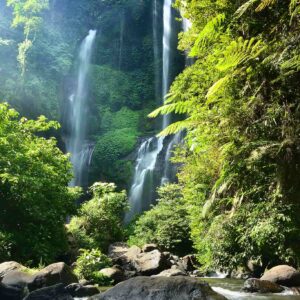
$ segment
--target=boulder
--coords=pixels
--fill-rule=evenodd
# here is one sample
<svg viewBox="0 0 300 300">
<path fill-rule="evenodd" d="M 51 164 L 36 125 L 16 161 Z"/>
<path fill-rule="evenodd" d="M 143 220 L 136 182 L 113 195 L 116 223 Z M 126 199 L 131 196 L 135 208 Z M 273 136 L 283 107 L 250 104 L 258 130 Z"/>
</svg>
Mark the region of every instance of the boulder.
<svg viewBox="0 0 300 300">
<path fill-rule="evenodd" d="M 26 297 L 25 296 L 24 300 L 73 300 L 73 298 L 70 294 L 65 288 L 64 284 L 58 284 L 48 287 L 42 288 L 32 292 Z"/>
<path fill-rule="evenodd" d="M 166 258 L 161 252 L 157 250 L 152 250 L 154 251 L 144 253 L 140 253 L 136 258 L 134 262 L 135 267 L 138 273 L 142 275 L 148 275 L 146 276 L 154 275 L 159 273 L 168 267 L 168 262 Z"/>
<path fill-rule="evenodd" d="M 114 262 L 117 261 L 118 261 L 118 259 L 126 253 L 129 249 L 128 245 L 124 243 L 119 242 L 110 245 L 108 251 L 108 255 Z"/>
<path fill-rule="evenodd" d="M 22 265 L 14 261 L 8 261 L 10 262 L 5 262 L 0 264 L 0 282 L 9 272 L 13 271 L 20 270 L 25 267 L 22 266 Z"/>
<path fill-rule="evenodd" d="M 182 277 L 181 276 L 172 278 L 164 277 L 136 277 L 120 283 L 109 290 L 99 295 L 96 295 L 90 298 L 90 300 L 122 300 L 126 299 L 135 300 L 188 300 L 192 299 L 197 300 L 222 300 L 227 299 L 213 291 L 208 284 L 197 279 L 188 277 Z"/>
<path fill-rule="evenodd" d="M 78 283 L 72 283 L 65 288 L 72 297 L 87 297 L 99 294 L 99 292 L 98 288 L 92 285 L 88 285 L 84 286 Z"/>
<path fill-rule="evenodd" d="M 185 271 L 190 272 L 194 271 L 195 270 L 197 265 L 197 261 L 195 255 L 187 255 L 183 257 L 182 256 L 181 261 L 182 265 Z"/>
<path fill-rule="evenodd" d="M 134 263 L 137 258 L 138 255 L 142 253 L 140 248 L 136 246 L 133 246 L 129 248 L 124 252 L 125 248 L 121 248 L 115 247 L 114 250 L 109 253 L 109 256 L 115 264 L 121 265 L 123 269 L 130 271 L 134 271 L 135 269 L 135 263 Z"/>
<path fill-rule="evenodd" d="M 187 276 L 187 275 L 184 271 L 180 270 L 177 266 L 173 266 L 169 269 L 165 270 L 161 272 L 157 275 L 153 275 L 156 276 L 161 277 L 159 276 L 165 277 L 182 276 Z"/>
<path fill-rule="evenodd" d="M 69 266 L 62 262 L 58 262 L 60 263 L 55 263 L 50 265 L 33 275 L 33 280 L 29 287 L 30 290 L 34 290 L 40 288 L 50 286 L 61 283 L 68 285 L 72 283 L 78 283 L 78 279 Z"/>
<path fill-rule="evenodd" d="M 101 270 L 100 269 L 100 273 L 109 278 L 115 283 L 118 283 L 124 280 L 125 280 L 125 278 L 124 271 L 120 268 L 116 266 L 114 266 L 110 268 L 105 268 Z"/>
<path fill-rule="evenodd" d="M 300 272 L 293 268 L 293 267 L 286 265 L 280 265 L 275 267 L 274 267 L 267 271 L 261 278 L 261 280 L 265 280 L 270 281 L 277 284 L 289 287 L 298 286 L 300 286 Z"/>
<path fill-rule="evenodd" d="M 2 283 L 7 286 L 11 286 L 16 288 L 19 289 L 24 289 L 29 285 L 31 285 L 34 279 L 30 274 L 20 271 L 16 270 L 10 272 L 3 278 Z"/>
<path fill-rule="evenodd" d="M 261 293 L 279 293 L 283 291 L 284 289 L 283 287 L 275 283 L 269 281 L 257 279 L 258 278 L 251 278 L 246 280 L 242 289 L 244 291 L 252 293 L 258 292 Z"/>
<path fill-rule="evenodd" d="M 7 286 L 2 283 L 0 283 L 0 299 L 3 300 L 20 300 L 24 298 L 25 294 L 25 290 L 22 288 L 20 288 L 12 286 Z"/>
<path fill-rule="evenodd" d="M 142 248 L 142 252 L 147 253 L 145 252 L 150 252 L 154 250 L 157 250 L 158 248 L 159 247 L 155 244 L 145 244 Z"/>
</svg>

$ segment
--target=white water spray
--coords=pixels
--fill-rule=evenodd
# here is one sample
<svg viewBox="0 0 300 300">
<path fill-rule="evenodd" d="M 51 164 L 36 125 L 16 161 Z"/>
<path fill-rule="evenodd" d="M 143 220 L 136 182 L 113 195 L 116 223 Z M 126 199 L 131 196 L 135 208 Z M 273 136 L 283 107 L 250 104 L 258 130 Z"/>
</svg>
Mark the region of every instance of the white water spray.
<svg viewBox="0 0 300 300">
<path fill-rule="evenodd" d="M 85 142 L 86 135 L 87 115 L 87 106 L 86 104 L 88 92 L 87 83 L 87 77 L 89 69 L 92 52 L 92 50 L 96 35 L 96 30 L 90 30 L 88 35 L 83 41 L 80 47 L 79 56 L 79 62 L 76 88 L 73 94 L 69 97 L 70 103 L 70 110 L 69 115 L 71 126 L 71 134 L 66 144 L 68 153 L 71 153 L 71 161 L 73 165 L 74 177 L 70 184 L 71 186 L 82 185 L 83 176 L 84 176 L 83 172 L 85 165 L 90 163 L 92 152 L 93 154 L 93 146 Z"/>
</svg>

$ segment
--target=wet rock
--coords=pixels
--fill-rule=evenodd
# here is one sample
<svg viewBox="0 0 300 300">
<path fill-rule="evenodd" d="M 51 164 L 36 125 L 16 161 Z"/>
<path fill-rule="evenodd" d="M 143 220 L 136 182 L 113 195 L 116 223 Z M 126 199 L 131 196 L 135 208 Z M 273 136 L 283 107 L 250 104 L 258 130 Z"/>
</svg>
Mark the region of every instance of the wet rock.
<svg viewBox="0 0 300 300">
<path fill-rule="evenodd" d="M 9 272 L 13 271 L 20 270 L 25 267 L 14 261 L 9 261 L 0 264 L 0 282 Z"/>
<path fill-rule="evenodd" d="M 119 284 L 102 294 L 91 297 L 90 300 L 122 300 L 126 299 L 135 300 L 191 300 L 191 299 L 198 300 L 222 300 L 227 299 L 213 291 L 207 283 L 199 281 L 198 279 L 180 276 L 171 278 L 165 277 L 136 277 Z"/>
<path fill-rule="evenodd" d="M 265 280 L 270 281 L 277 284 L 289 287 L 298 286 L 300 286 L 300 272 L 293 268 L 293 267 L 286 265 L 280 265 L 272 268 L 264 274 L 261 278 L 261 280 Z"/>
<path fill-rule="evenodd" d="M 30 293 L 24 300 L 73 300 L 73 298 L 70 294 L 65 288 L 64 284 L 58 284 L 52 286 L 39 289 Z"/>
<path fill-rule="evenodd" d="M 279 293 L 283 291 L 284 289 L 283 287 L 277 284 L 266 280 L 262 280 L 255 278 L 251 278 L 247 280 L 246 280 L 242 289 L 244 291 L 252 293 L 258 292 L 261 293 Z"/>
<path fill-rule="evenodd" d="M 147 253 L 145 252 L 150 252 L 154 250 L 157 250 L 158 248 L 159 247 L 155 244 L 147 244 L 142 247 L 142 252 Z"/>
<path fill-rule="evenodd" d="M 114 266 L 110 268 L 105 268 L 101 270 L 100 269 L 100 273 L 107 277 L 111 279 L 115 284 L 120 282 L 124 280 L 125 280 L 125 276 L 124 272 L 121 268 Z"/>
<path fill-rule="evenodd" d="M 72 297 L 89 297 L 94 295 L 99 294 L 99 292 L 98 288 L 92 285 L 88 285 L 84 286 L 78 283 L 72 283 L 65 288 Z"/>
</svg>

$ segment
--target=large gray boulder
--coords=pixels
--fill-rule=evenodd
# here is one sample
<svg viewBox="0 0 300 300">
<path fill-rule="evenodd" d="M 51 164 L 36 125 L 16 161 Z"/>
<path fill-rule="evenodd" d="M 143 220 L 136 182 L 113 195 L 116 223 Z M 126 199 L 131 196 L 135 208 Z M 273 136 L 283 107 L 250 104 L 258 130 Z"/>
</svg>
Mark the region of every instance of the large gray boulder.
<svg viewBox="0 0 300 300">
<path fill-rule="evenodd" d="M 262 280 L 255 278 L 251 278 L 247 280 L 246 280 L 243 287 L 243 291 L 254 293 L 258 292 L 261 293 L 279 293 L 283 291 L 284 289 L 283 287 L 273 282 Z"/>
<path fill-rule="evenodd" d="M 67 290 L 63 284 L 59 284 L 39 289 L 30 293 L 24 300 L 73 300 L 73 298 Z"/>
<path fill-rule="evenodd" d="M 0 282 L 9 272 L 23 269 L 25 267 L 20 264 L 14 261 L 7 261 L 9 262 L 4 262 L 0 264 Z"/>
<path fill-rule="evenodd" d="M 105 268 L 100 270 L 100 273 L 107 277 L 111 279 L 115 284 L 120 282 L 124 280 L 125 280 L 125 276 L 124 271 L 120 268 L 116 266 L 114 266 L 110 268 Z"/>
<path fill-rule="evenodd" d="M 154 250 L 150 252 L 142 253 L 138 254 L 134 262 L 134 265 L 137 272 L 141 275 L 146 275 L 148 276 L 157 274 L 169 267 L 168 262 L 165 256 L 158 250 Z"/>
<path fill-rule="evenodd" d="M 10 272 L 3 278 L 2 282 L 4 285 L 14 287 L 18 289 L 23 289 L 29 285 L 31 285 L 34 279 L 33 278 L 30 274 L 17 270 L 15 270 Z"/>
<path fill-rule="evenodd" d="M 135 277 L 119 284 L 102 294 L 91 297 L 90 300 L 123 300 L 127 299 L 134 300 L 204 300 L 223 300 L 227 299 L 213 291 L 207 283 L 202 282 L 197 279 L 188 277 L 174 277 L 170 278 L 164 277 Z"/>
<path fill-rule="evenodd" d="M 274 267 L 267 271 L 261 278 L 261 280 L 265 280 L 270 281 L 277 284 L 289 287 L 300 286 L 300 272 L 293 268 L 293 267 L 286 265 L 281 265 Z"/>
<path fill-rule="evenodd" d="M 69 266 L 62 262 L 58 262 L 60 263 L 55 263 L 50 265 L 33 275 L 33 279 L 31 284 L 29 286 L 31 290 L 34 290 L 38 288 L 50 286 L 61 283 L 68 285 L 72 283 L 78 283 L 78 279 Z"/>
</svg>

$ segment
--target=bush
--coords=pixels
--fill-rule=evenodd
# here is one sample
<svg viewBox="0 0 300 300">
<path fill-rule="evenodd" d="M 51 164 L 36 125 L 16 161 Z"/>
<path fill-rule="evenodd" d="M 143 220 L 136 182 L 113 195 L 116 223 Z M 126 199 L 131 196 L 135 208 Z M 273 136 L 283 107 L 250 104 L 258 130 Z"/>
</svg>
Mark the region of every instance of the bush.
<svg viewBox="0 0 300 300">
<path fill-rule="evenodd" d="M 177 254 L 183 255 L 191 252 L 192 251 L 190 238 L 189 220 L 187 217 L 187 211 L 185 207 L 181 193 L 181 187 L 176 184 L 168 184 L 158 189 L 159 196 L 158 203 L 150 210 L 141 215 L 134 224 L 130 225 L 131 229 L 133 226 L 133 232 L 129 239 L 128 243 L 131 245 L 137 245 L 141 246 L 147 243 L 155 243 L 165 250 L 171 251 Z"/>
<path fill-rule="evenodd" d="M 5 251 L 11 254 L 12 258 L 22 263 L 32 262 L 36 264 L 41 260 L 46 263 L 51 262 L 59 255 L 65 253 L 67 246 L 67 242 L 64 224 L 67 217 L 75 211 L 74 203 L 78 193 L 74 190 L 68 188 L 68 183 L 72 177 L 70 164 L 68 156 L 63 154 L 57 147 L 54 139 L 47 140 L 37 135 L 52 128 L 58 128 L 58 124 L 54 122 L 47 122 L 46 117 L 41 117 L 36 121 L 20 119 L 18 113 L 4 104 L 0 104 L 0 215 L 0 232 L 2 232 L 1 243 L 5 242 Z"/>
<path fill-rule="evenodd" d="M 91 280 L 92 282 L 100 285 L 111 285 L 112 283 L 110 279 L 99 272 L 102 269 L 111 266 L 111 261 L 106 255 L 102 254 L 100 250 L 96 248 L 97 249 L 86 250 L 88 249 L 81 249 L 81 253 L 76 262 L 76 266 L 74 270 L 75 274 L 81 279 Z"/>
<path fill-rule="evenodd" d="M 99 138 L 96 144 L 94 154 L 93 154 L 91 175 L 94 180 L 99 180 L 100 178 L 104 178 L 108 180 L 113 180 L 119 184 L 117 185 L 125 186 L 132 173 L 132 165 L 131 161 L 125 160 L 123 159 L 134 150 L 136 144 L 137 136 L 137 130 L 130 128 L 124 128 L 108 132 Z"/>
<path fill-rule="evenodd" d="M 73 217 L 68 226 L 68 231 L 73 235 L 77 248 L 84 248 L 89 249 L 98 248 L 105 253 L 111 243 L 122 240 L 124 235 L 124 231 L 122 223 L 124 213 L 128 207 L 128 200 L 125 191 L 120 192 L 116 192 L 116 187 L 114 184 L 102 183 L 95 183 L 90 189 L 93 194 L 93 198 L 89 201 L 83 204 L 79 210 L 78 216 Z"/>
</svg>

